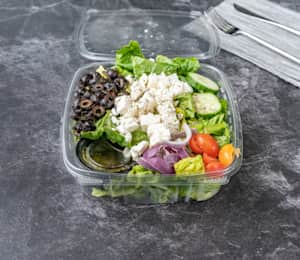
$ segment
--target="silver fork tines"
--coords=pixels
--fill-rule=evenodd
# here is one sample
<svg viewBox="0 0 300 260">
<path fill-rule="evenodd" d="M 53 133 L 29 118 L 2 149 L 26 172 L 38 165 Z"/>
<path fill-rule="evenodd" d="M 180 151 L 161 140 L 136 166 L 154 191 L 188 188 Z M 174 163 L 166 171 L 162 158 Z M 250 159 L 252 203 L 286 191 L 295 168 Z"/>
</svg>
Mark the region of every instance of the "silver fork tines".
<svg viewBox="0 0 300 260">
<path fill-rule="evenodd" d="M 210 15 L 214 23 L 219 29 L 225 33 L 229 34 L 233 34 L 240 30 L 236 27 L 231 24 L 221 16 L 219 15 L 215 9 L 212 9 L 209 15 Z"/>
</svg>

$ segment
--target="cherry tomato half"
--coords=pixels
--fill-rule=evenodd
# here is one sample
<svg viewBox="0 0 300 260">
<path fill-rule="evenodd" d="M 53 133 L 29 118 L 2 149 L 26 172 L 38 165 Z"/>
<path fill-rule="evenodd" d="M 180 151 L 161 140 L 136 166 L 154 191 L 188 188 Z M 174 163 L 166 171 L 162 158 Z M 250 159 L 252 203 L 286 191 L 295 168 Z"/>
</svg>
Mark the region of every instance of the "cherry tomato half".
<svg viewBox="0 0 300 260">
<path fill-rule="evenodd" d="M 205 165 L 206 165 L 213 162 L 217 161 L 218 160 L 214 157 L 212 157 L 205 153 L 204 152 L 202 158 L 203 156 L 203 161 Z"/>
<path fill-rule="evenodd" d="M 205 166 L 206 172 L 210 173 L 209 172 L 219 171 L 225 169 L 224 165 L 219 162 L 220 161 L 214 161 L 216 162 L 212 162 L 208 164 Z M 219 176 L 223 175 L 223 172 L 222 172 L 217 175 Z"/>
<path fill-rule="evenodd" d="M 228 167 L 233 161 L 235 157 L 235 149 L 233 145 L 231 144 L 226 144 L 220 149 L 219 154 L 219 161 L 226 167 Z"/>
<path fill-rule="evenodd" d="M 189 145 L 192 151 L 197 154 L 202 154 L 203 152 L 203 150 L 199 147 L 198 142 L 197 135 L 199 134 L 193 134 L 189 142 Z"/>
<path fill-rule="evenodd" d="M 190 140 L 189 144 L 191 148 L 194 153 L 199 153 L 201 154 L 205 152 L 208 155 L 212 157 L 217 157 L 219 152 L 219 146 L 215 139 L 210 135 L 208 134 L 193 134 L 192 138 Z"/>
</svg>

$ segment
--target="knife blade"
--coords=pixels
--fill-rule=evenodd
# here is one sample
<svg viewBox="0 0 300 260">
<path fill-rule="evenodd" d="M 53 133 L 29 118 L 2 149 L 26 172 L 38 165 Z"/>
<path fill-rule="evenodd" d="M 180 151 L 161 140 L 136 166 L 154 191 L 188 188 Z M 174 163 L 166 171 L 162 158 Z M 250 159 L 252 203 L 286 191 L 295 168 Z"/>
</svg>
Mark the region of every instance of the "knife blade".
<svg viewBox="0 0 300 260">
<path fill-rule="evenodd" d="M 258 14 L 246 8 L 239 5 L 240 4 L 233 3 L 234 8 L 238 11 L 246 15 L 248 15 L 254 17 L 263 21 L 264 22 L 280 28 L 298 36 L 300 36 L 300 31 L 282 24 L 273 20 Z"/>
<path fill-rule="evenodd" d="M 239 4 L 233 3 L 234 8 L 240 12 L 241 12 L 247 15 L 254 16 L 254 17 L 269 21 L 273 21 L 272 22 L 274 21 L 270 19 L 260 15 L 256 13 L 241 6 Z"/>
</svg>

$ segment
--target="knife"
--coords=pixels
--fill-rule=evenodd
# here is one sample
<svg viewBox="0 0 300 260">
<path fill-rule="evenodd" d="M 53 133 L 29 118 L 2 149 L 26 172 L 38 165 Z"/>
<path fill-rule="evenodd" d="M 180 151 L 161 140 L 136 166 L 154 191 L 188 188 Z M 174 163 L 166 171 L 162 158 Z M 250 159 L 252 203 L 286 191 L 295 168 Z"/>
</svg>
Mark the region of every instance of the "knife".
<svg viewBox="0 0 300 260">
<path fill-rule="evenodd" d="M 264 22 L 275 26 L 285 30 L 298 36 L 300 36 L 300 31 L 297 30 L 284 25 L 277 22 L 273 20 L 260 15 L 239 5 L 240 4 L 233 3 L 234 8 L 238 11 L 242 13 L 256 18 Z"/>
</svg>

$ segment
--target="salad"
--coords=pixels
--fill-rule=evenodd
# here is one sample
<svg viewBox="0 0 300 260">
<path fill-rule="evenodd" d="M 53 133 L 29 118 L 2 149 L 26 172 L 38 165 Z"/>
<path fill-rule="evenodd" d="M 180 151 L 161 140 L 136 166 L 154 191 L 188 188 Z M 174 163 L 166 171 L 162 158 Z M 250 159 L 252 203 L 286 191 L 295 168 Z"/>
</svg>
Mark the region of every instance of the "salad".
<svg viewBox="0 0 300 260">
<path fill-rule="evenodd" d="M 177 57 L 172 59 L 162 55 L 157 55 L 155 60 L 145 58 L 138 42 L 130 41 L 128 45 L 124 46 L 116 52 L 116 64 L 108 69 L 101 66 L 95 71 L 90 72 L 82 76 L 75 94 L 72 115 L 74 136 L 78 142 L 77 147 L 77 154 L 82 163 L 92 169 L 100 172 L 123 173 L 122 178 L 113 178 L 110 184 L 92 188 L 92 195 L 96 197 L 109 196 L 115 197 L 129 195 L 138 197 L 148 193 L 155 202 L 168 202 L 173 198 L 188 196 L 198 201 L 210 197 L 219 190 L 220 184 L 199 182 L 199 176 L 210 175 L 216 178 L 222 177 L 224 169 L 232 164 L 239 151 L 231 143 L 231 131 L 227 120 L 228 116 L 227 101 L 218 96 L 219 88 L 218 84 L 210 79 L 198 73 L 201 66 L 198 60 L 192 57 Z M 167 181 L 169 176 L 173 177 L 174 182 Z"/>
</svg>

